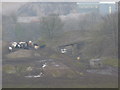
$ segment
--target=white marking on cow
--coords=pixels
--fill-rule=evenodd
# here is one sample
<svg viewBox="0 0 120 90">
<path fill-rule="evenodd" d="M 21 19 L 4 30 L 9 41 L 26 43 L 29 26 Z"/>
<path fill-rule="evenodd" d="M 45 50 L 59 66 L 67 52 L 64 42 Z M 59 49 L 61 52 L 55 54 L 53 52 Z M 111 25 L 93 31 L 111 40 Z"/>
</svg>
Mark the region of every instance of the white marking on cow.
<svg viewBox="0 0 120 90">
<path fill-rule="evenodd" d="M 12 42 L 11 46 L 15 48 L 17 44 L 17 42 Z"/>
</svg>

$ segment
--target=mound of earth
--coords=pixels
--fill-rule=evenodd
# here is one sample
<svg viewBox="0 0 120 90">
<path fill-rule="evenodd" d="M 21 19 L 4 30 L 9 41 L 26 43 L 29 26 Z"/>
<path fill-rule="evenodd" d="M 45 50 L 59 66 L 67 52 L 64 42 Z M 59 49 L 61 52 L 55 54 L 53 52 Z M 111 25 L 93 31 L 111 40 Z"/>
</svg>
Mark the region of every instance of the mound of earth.
<svg viewBox="0 0 120 90">
<path fill-rule="evenodd" d="M 11 59 L 24 58 L 28 58 L 32 57 L 33 53 L 32 50 L 20 50 L 13 52 L 6 55 L 7 58 Z"/>
<path fill-rule="evenodd" d="M 72 78 L 76 76 L 76 72 L 75 72 L 69 67 L 62 63 L 58 62 L 51 62 L 53 63 L 48 63 L 46 67 L 44 69 L 45 75 L 48 77 L 60 78 L 60 77 L 64 78 L 62 77 L 68 78 Z"/>
<path fill-rule="evenodd" d="M 3 73 L 7 74 L 11 75 L 9 74 L 14 75 L 12 74 L 16 75 L 19 74 L 20 76 L 24 78 L 24 77 L 27 78 L 71 78 L 71 79 L 76 77 L 78 74 L 77 75 L 76 71 L 72 70 L 72 68 L 67 66 L 67 65 L 64 64 L 58 61 L 54 61 L 54 60 L 52 61 L 46 61 L 46 65 L 43 69 L 42 66 L 42 62 L 37 62 L 39 61 L 35 62 L 31 63 L 33 64 L 28 63 L 27 65 L 23 64 L 25 65 L 21 64 L 23 65 L 18 64 L 20 65 L 9 65 L 7 64 L 3 66 Z M 43 74 L 39 77 L 33 77 L 39 75 L 40 75 L 41 72 Z M 29 77 L 30 76 L 32 77 Z"/>
<path fill-rule="evenodd" d="M 55 55 L 56 57 L 56 52 L 54 50 L 47 48 L 43 48 L 45 49 L 40 49 L 36 50 L 32 49 L 30 50 L 20 49 L 13 52 L 9 52 L 4 54 L 4 56 L 3 54 L 4 58 L 11 59 L 24 59 L 29 58 L 27 59 L 31 59 L 35 58 L 33 59 L 38 58 L 45 58 L 43 59 L 48 58 L 55 58 L 53 56 Z"/>
</svg>

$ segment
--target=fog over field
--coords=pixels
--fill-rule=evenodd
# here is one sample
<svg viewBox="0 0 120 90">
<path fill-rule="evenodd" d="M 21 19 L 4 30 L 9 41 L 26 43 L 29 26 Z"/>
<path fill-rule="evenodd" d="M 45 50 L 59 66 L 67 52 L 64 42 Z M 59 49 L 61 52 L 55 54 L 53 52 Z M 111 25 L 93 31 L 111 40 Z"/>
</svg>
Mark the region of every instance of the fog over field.
<svg viewBox="0 0 120 90">
<path fill-rule="evenodd" d="M 14 2 L 2 2 L 2 22 L 0 30 L 2 31 L 2 65 L 2 84 L 3 88 L 47 88 L 118 88 L 118 17 L 117 4 L 113 2 L 111 3 L 105 2 L 108 4 L 93 3 L 94 0 L 90 2 L 83 2 L 85 3 L 79 2 L 80 3 L 74 2 Z"/>
</svg>

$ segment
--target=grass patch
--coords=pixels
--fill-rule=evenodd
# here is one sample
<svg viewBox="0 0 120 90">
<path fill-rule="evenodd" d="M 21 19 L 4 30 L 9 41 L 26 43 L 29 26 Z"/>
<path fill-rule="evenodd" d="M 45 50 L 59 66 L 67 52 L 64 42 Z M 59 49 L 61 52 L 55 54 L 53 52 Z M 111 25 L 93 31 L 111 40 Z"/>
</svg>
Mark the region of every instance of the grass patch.
<svg viewBox="0 0 120 90">
<path fill-rule="evenodd" d="M 81 68 L 85 68 L 85 64 L 80 62 L 74 62 L 73 64 L 77 67 Z"/>
<path fill-rule="evenodd" d="M 57 54 L 53 54 L 49 57 L 53 59 L 58 59 L 59 57 L 59 55 Z"/>
<path fill-rule="evenodd" d="M 60 77 L 61 76 L 61 72 L 57 70 L 56 72 L 55 70 L 53 74 L 52 72 L 52 76 L 56 78 L 56 77 Z"/>
<path fill-rule="evenodd" d="M 8 74 L 19 74 L 20 76 L 21 73 L 25 73 L 27 68 L 27 65 L 16 65 L 18 66 L 12 65 L 4 65 L 3 68 L 3 72 L 7 73 Z"/>
<path fill-rule="evenodd" d="M 112 59 L 107 59 L 103 60 L 103 64 L 108 65 L 115 66 L 113 67 L 118 67 L 118 59 L 114 59 L 110 58 Z"/>
<path fill-rule="evenodd" d="M 16 70 L 14 66 L 10 65 L 5 65 L 7 66 L 3 66 L 3 71 L 9 74 L 17 73 L 16 72 Z"/>
<path fill-rule="evenodd" d="M 117 88 L 118 86 L 118 85 L 113 83 L 99 84 L 90 84 L 84 85 L 86 84 L 72 83 L 66 84 L 68 83 L 64 84 L 57 85 L 59 84 L 55 85 L 47 85 L 49 84 L 45 85 L 41 84 L 43 85 L 39 84 L 36 84 L 38 85 L 32 84 L 31 86 L 31 84 L 17 85 L 10 84 L 8 85 L 4 85 L 3 88 Z"/>
</svg>

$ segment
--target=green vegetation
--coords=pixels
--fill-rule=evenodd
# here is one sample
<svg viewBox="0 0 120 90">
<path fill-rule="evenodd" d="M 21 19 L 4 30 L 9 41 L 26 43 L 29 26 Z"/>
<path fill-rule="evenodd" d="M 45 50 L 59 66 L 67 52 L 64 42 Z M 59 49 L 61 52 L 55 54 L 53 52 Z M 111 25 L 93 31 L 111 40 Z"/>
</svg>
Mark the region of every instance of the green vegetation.
<svg viewBox="0 0 120 90">
<path fill-rule="evenodd" d="M 26 32 L 25 31 L 23 27 L 19 24 L 16 25 L 15 34 L 18 40 L 23 40 Z"/>
<path fill-rule="evenodd" d="M 70 70 L 69 69 L 69 73 L 65 76 L 68 76 L 66 77 L 72 79 L 76 77 L 77 76 L 75 72 L 76 71 Z"/>
<path fill-rule="evenodd" d="M 117 32 L 117 19 L 116 14 L 117 13 L 106 16 L 102 19 L 101 20 L 103 21 L 101 21 L 90 28 L 89 27 L 90 31 L 89 29 L 89 35 L 86 31 L 85 33 L 87 33 L 89 37 L 90 38 L 86 41 L 87 43 L 83 48 L 81 52 L 84 58 L 85 57 L 86 59 L 97 58 L 106 57 L 117 58 L 117 36 L 118 38 L 117 34 L 118 30 Z"/>
<path fill-rule="evenodd" d="M 52 75 L 55 79 L 56 78 L 62 76 L 62 73 L 58 70 L 57 70 L 53 72 Z"/>
<path fill-rule="evenodd" d="M 3 15 L 2 20 L 3 18 L 3 25 L 2 23 L 3 29 L 3 41 L 28 41 L 30 40 L 36 43 L 41 46 L 45 45 L 48 47 L 47 48 L 35 50 L 23 50 L 22 49 L 20 53 L 16 53 L 20 51 L 20 50 L 14 52 L 9 54 L 8 53 L 6 54 L 8 47 L 8 43 L 7 42 L 5 46 L 3 43 L 4 48 L 2 53 L 5 53 L 8 57 L 8 61 L 11 57 L 15 57 L 11 59 L 11 62 L 14 58 L 16 63 L 17 61 L 17 65 L 4 65 L 3 67 L 3 71 L 4 75 L 5 83 L 6 83 L 10 85 L 5 85 L 5 87 L 36 87 L 34 88 L 41 87 L 57 87 L 88 88 L 93 87 L 91 88 L 102 87 L 117 87 L 116 80 L 117 77 L 115 76 L 100 75 L 96 76 L 96 74 L 90 74 L 83 71 L 86 70 L 86 65 L 88 65 L 89 61 L 89 60 L 99 58 L 106 58 L 103 60 L 103 64 L 107 66 L 108 65 L 114 67 L 118 67 L 117 52 L 119 51 L 117 50 L 118 44 L 118 32 L 117 27 L 118 29 L 117 22 L 118 22 L 117 13 L 112 14 L 105 16 L 103 16 L 93 13 L 77 16 L 76 14 L 72 13 L 74 15 L 68 15 L 62 16 L 54 14 L 50 14 L 51 11 L 45 11 L 50 13 L 44 16 L 40 17 L 40 22 L 21 23 L 17 23 L 17 16 L 13 14 L 12 16 L 10 15 Z M 43 60 L 52 59 L 56 60 L 56 61 L 64 64 L 62 69 L 58 70 L 57 67 L 52 66 L 47 69 L 44 69 L 43 72 L 45 71 L 46 76 L 41 79 L 37 79 L 37 81 L 34 79 L 23 78 L 24 73 L 25 74 L 33 73 L 38 74 L 38 72 L 42 69 L 35 69 L 40 67 L 39 63 L 36 64 L 32 63 L 32 65 L 27 65 L 29 64 L 23 65 L 17 60 L 21 60 L 22 63 L 22 59 L 28 60 L 28 62 L 34 61 L 32 60 Z M 82 43 L 83 41 L 83 45 L 81 44 L 77 46 L 78 45 L 72 47 L 68 47 L 68 53 L 66 54 L 62 54 L 59 52 L 55 52 L 57 51 L 59 46 L 69 44 L 75 42 Z M 76 56 L 80 56 L 80 60 L 76 60 Z M 62 9 L 60 13 L 64 13 L 62 11 Z M 49 76 L 46 78 L 47 74 Z M 34 86 L 32 84 L 35 82 Z M 64 65 L 66 65 L 65 69 Z M 58 81 L 57 83 L 57 79 L 59 79 Z M 31 11 L 30 8 L 29 11 Z M 35 67 L 37 68 L 32 68 Z M 86 75 L 89 74 L 88 76 Z M 20 82 L 18 81 L 21 80 Z M 51 81 L 54 80 L 56 81 Z M 23 84 L 18 84 L 21 83 Z"/>
<path fill-rule="evenodd" d="M 15 74 L 16 72 L 16 70 L 14 66 L 10 65 L 7 65 L 3 66 L 3 72 L 5 72 L 9 74 Z"/>
<path fill-rule="evenodd" d="M 108 65 L 115 66 L 113 67 L 118 67 L 118 59 L 111 58 L 109 59 L 110 58 L 103 60 L 103 64 Z"/>
<path fill-rule="evenodd" d="M 28 65 L 16 65 L 18 66 L 12 65 L 4 65 L 3 68 L 3 72 L 10 74 L 22 75 L 20 74 L 25 73 L 26 73 Z"/>
<path fill-rule="evenodd" d="M 58 85 L 49 85 L 51 84 L 47 85 L 40 84 L 34 85 L 33 84 L 31 85 L 32 84 L 26 85 L 21 85 L 23 84 L 18 85 L 14 85 L 10 84 L 5 86 L 7 88 L 14 88 L 12 87 L 17 88 L 117 88 L 118 87 L 116 83 L 108 82 L 110 83 L 100 83 L 102 84 L 98 83 L 100 84 L 95 83 L 97 84 L 93 84 L 91 83 L 86 85 L 77 83 L 78 82 L 74 83 L 76 82 L 71 83 L 70 84 L 68 79 L 68 82 L 63 85 L 62 83 Z M 68 83 L 68 84 L 67 85 L 67 83 Z M 3 87 L 4 89 L 4 86 Z"/>
<path fill-rule="evenodd" d="M 76 60 L 73 64 L 74 65 L 77 67 L 79 67 L 81 69 L 85 68 L 85 63 L 83 63 L 79 61 Z"/>
<path fill-rule="evenodd" d="M 45 44 L 49 47 L 55 49 L 60 45 L 64 45 L 65 43 L 80 42 L 82 41 L 86 43 L 81 49 L 80 47 L 79 53 L 81 53 L 81 55 L 82 59 L 86 60 L 87 59 L 96 58 L 107 57 L 116 58 L 117 56 L 117 44 L 118 46 L 117 39 L 117 32 L 118 34 L 117 27 L 117 13 L 115 13 L 110 15 L 104 16 L 104 17 L 97 14 L 88 14 L 84 16 L 80 17 L 75 17 L 78 19 L 73 19 L 74 17 L 69 18 L 64 20 L 64 23 L 62 20 L 58 15 L 54 14 L 49 15 L 45 17 L 41 17 L 41 23 L 33 23 L 23 24 L 15 23 L 15 16 L 14 18 L 10 16 L 3 16 L 4 24 L 3 28 L 4 27 L 8 27 L 7 26 L 8 21 L 14 22 L 15 26 L 14 31 L 13 29 L 12 33 L 15 34 L 15 38 L 12 39 L 15 39 L 24 41 L 28 40 L 32 40 L 36 42 L 40 45 L 44 45 Z M 4 30 L 3 34 L 5 33 L 6 35 L 7 31 L 6 29 L 6 31 Z M 4 36 L 4 37 L 8 37 L 9 36 L 3 35 Z M 14 35 L 10 34 L 8 34 L 12 36 Z M 81 19 L 82 17 L 82 21 Z M 93 19 L 94 18 L 96 19 Z"/>
<path fill-rule="evenodd" d="M 60 55 L 59 57 L 59 54 L 52 54 L 50 57 L 50 58 L 55 59 L 59 59 Z"/>
</svg>

